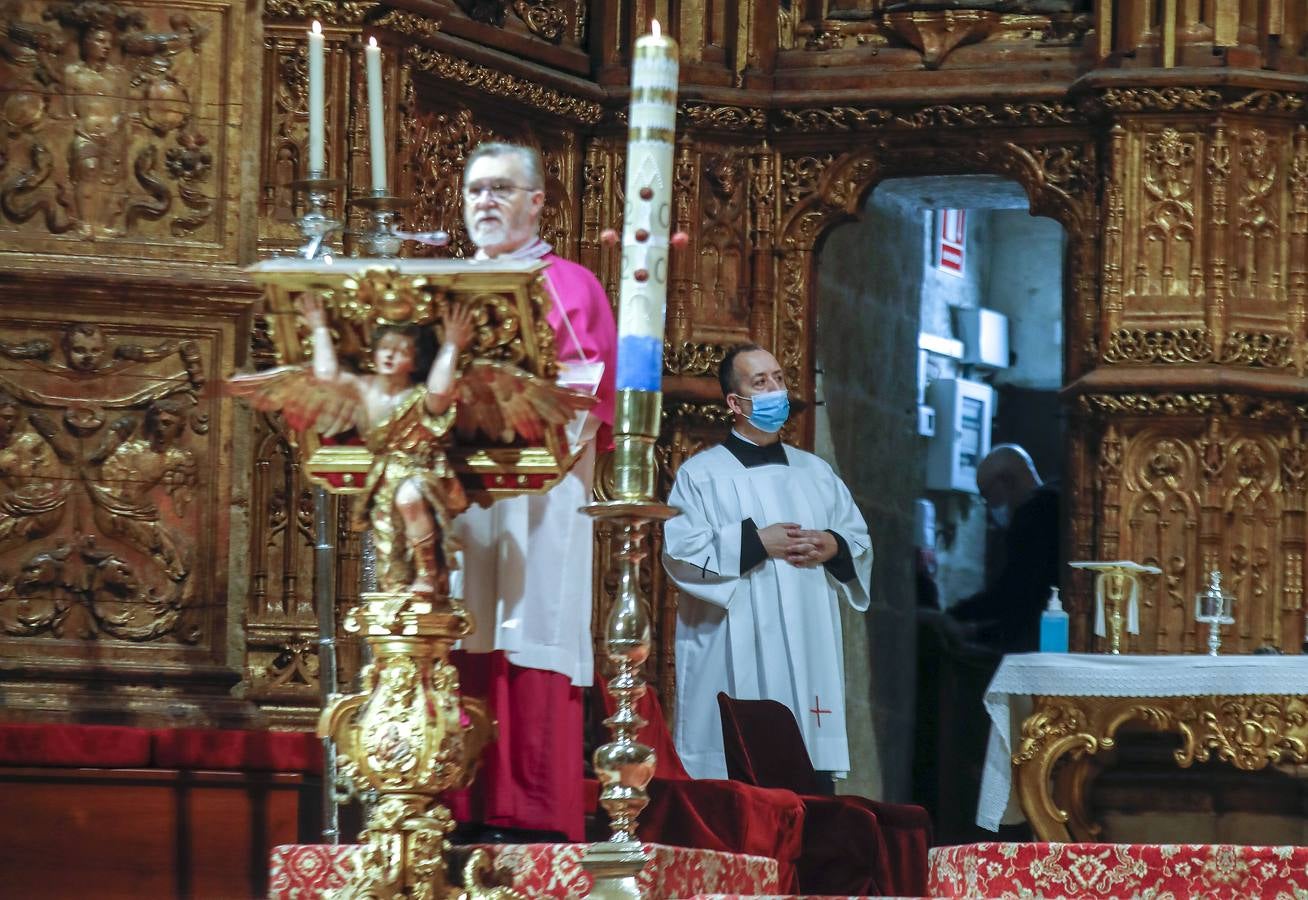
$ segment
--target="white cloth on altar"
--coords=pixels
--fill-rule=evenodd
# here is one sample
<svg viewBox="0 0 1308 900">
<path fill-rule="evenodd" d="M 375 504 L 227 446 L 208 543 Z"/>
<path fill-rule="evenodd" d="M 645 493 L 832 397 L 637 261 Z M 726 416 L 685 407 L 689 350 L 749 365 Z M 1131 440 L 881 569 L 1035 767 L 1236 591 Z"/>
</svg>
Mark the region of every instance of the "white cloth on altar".
<svg viewBox="0 0 1308 900">
<path fill-rule="evenodd" d="M 739 699 L 774 699 L 791 709 L 800 725 L 814 767 L 842 773 L 849 769 L 839 600 L 860 611 L 867 610 L 873 553 L 865 522 L 846 487 L 827 463 L 813 454 L 786 446 L 787 465 L 771 464 L 745 468 L 725 446 L 705 450 L 685 462 L 679 470 L 668 503 L 682 512 L 665 523 L 664 567 L 680 589 L 676 633 L 677 699 L 674 741 L 688 773 L 697 778 L 727 777 L 717 697 L 719 690 Z M 741 576 L 742 521 L 748 517 L 760 529 L 782 521 L 841 534 L 849 549 L 856 575 L 848 584 L 839 583 L 823 566 L 800 568 L 769 558 Z"/>
<path fill-rule="evenodd" d="M 1024 821 L 1012 779 L 1012 756 L 1021 739 L 1022 724 L 1033 711 L 1033 696 L 1102 696 L 1117 697 L 1228 696 L 1254 694 L 1308 695 L 1308 656 L 1246 655 L 1217 656 L 1197 655 L 1125 655 L 1031 653 L 1006 655 L 986 691 L 984 702 L 991 724 L 976 819 L 977 825 L 995 832 L 1001 824 L 1015 824 Z"/>
</svg>

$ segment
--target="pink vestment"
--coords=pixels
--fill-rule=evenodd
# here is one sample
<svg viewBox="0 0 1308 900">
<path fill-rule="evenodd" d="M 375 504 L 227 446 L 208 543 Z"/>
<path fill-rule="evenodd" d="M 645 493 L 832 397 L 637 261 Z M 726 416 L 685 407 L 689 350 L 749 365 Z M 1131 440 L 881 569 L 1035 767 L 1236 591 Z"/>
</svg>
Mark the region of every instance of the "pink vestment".
<svg viewBox="0 0 1308 900">
<path fill-rule="evenodd" d="M 611 428 L 614 420 L 616 359 L 616 325 L 611 306 L 603 288 L 594 274 L 581 265 L 564 259 L 551 252 L 543 257 L 551 266 L 545 271 L 556 301 L 546 318 L 555 332 L 557 357 L 561 362 L 598 360 L 604 362 L 604 372 L 597 395 L 599 404 L 591 411 L 603 423 L 597 441 L 597 450 L 603 452 L 611 447 Z M 576 343 L 564 322 L 560 305 L 566 308 L 567 317 L 576 336 Z"/>
</svg>

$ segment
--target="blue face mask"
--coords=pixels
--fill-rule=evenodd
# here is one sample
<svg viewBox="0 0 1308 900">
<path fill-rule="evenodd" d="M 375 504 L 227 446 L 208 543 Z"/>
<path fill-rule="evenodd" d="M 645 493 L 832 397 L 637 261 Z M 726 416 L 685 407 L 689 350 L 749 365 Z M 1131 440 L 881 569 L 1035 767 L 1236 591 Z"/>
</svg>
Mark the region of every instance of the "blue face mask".
<svg viewBox="0 0 1308 900">
<path fill-rule="evenodd" d="M 748 417 L 750 424 L 762 431 L 768 433 L 777 433 L 788 419 L 790 409 L 788 392 L 783 390 L 755 394 L 747 399 L 752 400 L 751 413 Z"/>
</svg>

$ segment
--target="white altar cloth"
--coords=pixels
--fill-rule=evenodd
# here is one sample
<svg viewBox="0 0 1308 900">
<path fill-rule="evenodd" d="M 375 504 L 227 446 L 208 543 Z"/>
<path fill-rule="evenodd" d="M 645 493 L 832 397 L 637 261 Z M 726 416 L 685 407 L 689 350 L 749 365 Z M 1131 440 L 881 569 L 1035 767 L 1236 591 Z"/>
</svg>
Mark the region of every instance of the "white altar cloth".
<svg viewBox="0 0 1308 900">
<path fill-rule="evenodd" d="M 1030 653 L 1005 655 L 983 698 L 991 724 L 976 819 L 978 826 L 997 832 L 999 824 L 1015 824 L 1024 821 L 1012 779 L 1012 755 L 1020 739 L 1022 725 L 1033 709 L 1033 695 L 1134 697 L 1247 695 L 1252 694 L 1308 695 L 1308 656 L 1248 655 L 1213 656 L 1201 655 L 1123 655 Z"/>
</svg>

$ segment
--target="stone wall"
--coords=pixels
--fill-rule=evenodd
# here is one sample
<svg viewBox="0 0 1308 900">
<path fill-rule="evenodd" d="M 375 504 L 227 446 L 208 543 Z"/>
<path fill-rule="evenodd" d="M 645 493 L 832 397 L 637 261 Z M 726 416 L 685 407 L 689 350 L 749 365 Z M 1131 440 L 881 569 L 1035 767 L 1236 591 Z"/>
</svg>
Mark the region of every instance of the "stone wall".
<svg viewBox="0 0 1308 900">
<path fill-rule="evenodd" d="M 845 659 L 852 768 L 845 792 L 905 800 L 908 787 L 913 717 L 914 584 L 912 558 L 913 501 L 922 492 L 922 467 L 906 462 L 921 459 L 924 447 L 914 428 L 916 341 L 924 248 L 915 210 L 878 192 L 865 205 L 862 219 L 834 230 L 819 254 L 816 354 L 819 379 L 815 449 L 845 479 L 868 522 L 876 556 L 872 580 L 872 605 L 865 616 L 845 608 Z"/>
</svg>

